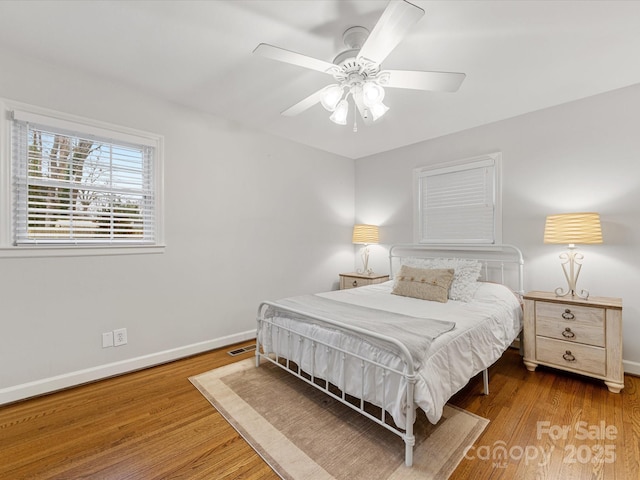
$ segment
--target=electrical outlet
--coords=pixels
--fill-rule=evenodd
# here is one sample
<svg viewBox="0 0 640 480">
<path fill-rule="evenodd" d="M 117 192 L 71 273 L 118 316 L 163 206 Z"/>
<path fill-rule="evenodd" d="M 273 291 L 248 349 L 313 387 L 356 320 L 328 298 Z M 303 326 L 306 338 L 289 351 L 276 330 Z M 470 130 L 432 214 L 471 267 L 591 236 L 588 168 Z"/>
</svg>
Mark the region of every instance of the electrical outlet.
<svg viewBox="0 0 640 480">
<path fill-rule="evenodd" d="M 113 347 L 114 345 L 114 339 L 113 332 L 107 332 L 102 334 L 102 348 Z"/>
<path fill-rule="evenodd" d="M 127 344 L 127 332 L 126 328 L 120 328 L 122 329 L 117 329 L 113 331 L 114 342 L 114 346 L 119 346 Z"/>
</svg>

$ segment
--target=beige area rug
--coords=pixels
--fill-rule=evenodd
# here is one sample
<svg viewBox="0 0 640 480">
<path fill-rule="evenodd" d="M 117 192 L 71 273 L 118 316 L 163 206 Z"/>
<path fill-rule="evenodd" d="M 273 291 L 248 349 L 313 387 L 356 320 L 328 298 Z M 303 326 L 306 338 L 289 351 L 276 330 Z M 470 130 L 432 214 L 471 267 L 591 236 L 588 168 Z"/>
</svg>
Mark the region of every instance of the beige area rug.
<svg viewBox="0 0 640 480">
<path fill-rule="evenodd" d="M 466 447 L 472 445 L 488 424 L 487 420 L 460 409 L 447 405 L 443 417 L 437 425 L 432 425 L 420 409 L 415 425 L 416 445 L 414 449 L 414 466 L 409 468 L 404 465 L 405 444 L 401 438 L 292 375 L 269 363 L 263 362 L 259 368 L 255 368 L 255 359 L 248 359 L 190 378 L 194 385 L 245 439 L 279 476 L 288 480 L 334 479 L 338 480 L 447 479 L 463 458 Z"/>
</svg>

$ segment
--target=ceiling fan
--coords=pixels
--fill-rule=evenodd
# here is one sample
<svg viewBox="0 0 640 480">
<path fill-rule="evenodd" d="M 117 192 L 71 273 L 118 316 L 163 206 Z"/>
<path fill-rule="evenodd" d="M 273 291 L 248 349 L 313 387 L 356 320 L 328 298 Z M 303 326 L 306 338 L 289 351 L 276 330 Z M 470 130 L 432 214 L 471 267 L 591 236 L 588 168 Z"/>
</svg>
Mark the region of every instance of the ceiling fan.
<svg viewBox="0 0 640 480">
<path fill-rule="evenodd" d="M 385 87 L 432 91 L 456 92 L 465 78 L 465 73 L 398 70 L 381 70 L 381 64 L 401 41 L 411 28 L 424 14 L 424 10 L 404 0 L 392 0 L 388 5 L 370 33 L 366 28 L 359 26 L 348 28 L 343 35 L 343 40 L 348 49 L 337 55 L 332 63 L 263 43 L 259 44 L 253 52 L 262 56 L 324 73 L 333 76 L 335 82 L 319 90 L 281 113 L 286 116 L 296 116 L 318 103 L 332 113 L 330 119 L 337 124 L 346 125 L 349 108 L 350 95 L 365 124 L 370 125 L 380 119 L 389 109 L 383 102 Z M 354 116 L 354 131 L 358 130 Z"/>
</svg>

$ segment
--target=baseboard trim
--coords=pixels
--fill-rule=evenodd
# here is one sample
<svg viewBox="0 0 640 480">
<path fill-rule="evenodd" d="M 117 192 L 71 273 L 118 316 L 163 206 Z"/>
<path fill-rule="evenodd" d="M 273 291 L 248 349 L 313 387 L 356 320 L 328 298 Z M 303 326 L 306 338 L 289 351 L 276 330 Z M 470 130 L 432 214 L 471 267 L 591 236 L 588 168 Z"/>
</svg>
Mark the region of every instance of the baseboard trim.
<svg viewBox="0 0 640 480">
<path fill-rule="evenodd" d="M 625 373 L 630 374 L 636 376 L 640 376 L 640 363 L 631 361 L 623 360 L 623 369 Z"/>
<path fill-rule="evenodd" d="M 255 338 L 255 330 L 236 334 L 159 352 L 73 372 L 5 388 L 0 390 L 0 405 L 14 402 L 95 381 L 164 363 Z"/>
<path fill-rule="evenodd" d="M 0 405 L 11 403 L 37 396 L 122 374 L 176 360 L 207 351 L 223 347 L 255 338 L 255 329 L 237 334 L 210 340 L 147 355 L 77 371 L 5 388 L 0 390 Z M 640 362 L 623 361 L 624 372 L 631 375 L 640 376 Z"/>
</svg>

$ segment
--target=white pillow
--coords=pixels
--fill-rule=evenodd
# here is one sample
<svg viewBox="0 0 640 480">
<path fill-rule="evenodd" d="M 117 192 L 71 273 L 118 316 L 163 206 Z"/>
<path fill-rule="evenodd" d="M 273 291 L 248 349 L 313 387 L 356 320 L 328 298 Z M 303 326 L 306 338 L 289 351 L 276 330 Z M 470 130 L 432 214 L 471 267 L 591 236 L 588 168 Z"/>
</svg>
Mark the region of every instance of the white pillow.
<svg viewBox="0 0 640 480">
<path fill-rule="evenodd" d="M 449 291 L 449 299 L 468 302 L 474 297 L 475 293 L 479 286 L 478 281 L 482 265 L 479 261 L 471 259 L 455 258 L 427 258 L 407 257 L 402 260 L 402 265 L 418 268 L 437 269 L 454 269 L 454 278 Z"/>
</svg>

